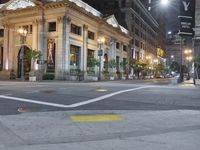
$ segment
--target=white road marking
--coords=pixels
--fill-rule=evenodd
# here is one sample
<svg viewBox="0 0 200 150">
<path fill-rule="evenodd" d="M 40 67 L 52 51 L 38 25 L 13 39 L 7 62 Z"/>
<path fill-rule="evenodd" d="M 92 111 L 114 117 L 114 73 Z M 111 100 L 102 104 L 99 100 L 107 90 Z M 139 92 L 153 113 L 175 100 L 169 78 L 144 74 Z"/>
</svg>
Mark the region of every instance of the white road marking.
<svg viewBox="0 0 200 150">
<path fill-rule="evenodd" d="M 38 93 L 40 91 L 36 90 L 35 91 L 25 92 L 28 94 L 34 93 Z"/>
<path fill-rule="evenodd" d="M 142 87 L 134 88 L 120 91 L 104 95 L 105 96 L 102 96 L 95 98 L 85 101 L 81 102 L 68 105 L 59 104 L 53 103 L 45 102 L 34 100 L 22 98 L 12 97 L 10 96 L 0 95 L 0 98 L 12 100 L 18 101 L 31 103 L 44 105 L 49 106 L 55 107 L 66 108 L 73 108 L 81 106 L 92 103 L 103 100 L 110 97 L 121 94 L 127 92 L 134 91 L 147 88 L 153 87 L 155 86 L 144 86 Z"/>
</svg>

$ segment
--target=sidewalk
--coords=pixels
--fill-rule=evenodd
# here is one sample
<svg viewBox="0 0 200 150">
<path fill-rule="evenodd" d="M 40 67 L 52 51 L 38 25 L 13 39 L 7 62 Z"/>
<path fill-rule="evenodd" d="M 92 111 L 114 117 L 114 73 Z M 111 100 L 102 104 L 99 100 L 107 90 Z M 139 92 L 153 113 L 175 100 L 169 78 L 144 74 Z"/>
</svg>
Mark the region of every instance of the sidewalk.
<svg viewBox="0 0 200 150">
<path fill-rule="evenodd" d="M 183 84 L 193 84 L 194 86 L 194 82 L 192 78 L 189 80 L 185 80 L 184 79 Z"/>
<path fill-rule="evenodd" d="M 20 115 L 0 116 L 0 150 L 68 150 L 133 150 L 198 150 L 200 146 L 200 111 L 181 110 L 161 111 L 104 111 L 77 111 L 33 113 L 25 113 Z M 102 115 L 115 114 L 125 119 L 117 121 L 89 122 L 74 122 L 70 118 L 71 116 L 82 115 Z"/>
</svg>

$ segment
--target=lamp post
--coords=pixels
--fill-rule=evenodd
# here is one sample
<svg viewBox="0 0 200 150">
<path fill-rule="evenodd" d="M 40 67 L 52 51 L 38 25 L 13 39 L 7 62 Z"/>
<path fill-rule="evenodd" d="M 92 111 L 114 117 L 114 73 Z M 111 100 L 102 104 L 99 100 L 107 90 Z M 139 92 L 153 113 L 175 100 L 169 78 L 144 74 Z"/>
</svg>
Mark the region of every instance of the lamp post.
<svg viewBox="0 0 200 150">
<path fill-rule="evenodd" d="M 99 71 L 98 80 L 101 80 L 101 57 L 103 54 L 103 50 L 102 50 L 104 42 L 105 42 L 105 38 L 101 37 L 103 38 L 99 38 L 98 41 L 99 48 L 98 52 L 99 60 Z"/>
<path fill-rule="evenodd" d="M 151 56 L 146 56 L 146 59 L 149 66 L 151 65 Z M 147 75 L 149 75 L 149 71 L 150 70 L 150 74 L 151 74 L 151 67 L 148 67 L 148 68 L 149 70 L 148 69 L 147 71 Z"/>
<path fill-rule="evenodd" d="M 190 55 L 192 54 L 192 50 L 191 49 L 187 50 L 187 48 L 184 52 L 184 54 L 187 56 L 185 58 L 187 62 L 188 68 L 188 80 L 190 77 L 190 61 L 194 58 Z"/>
<path fill-rule="evenodd" d="M 21 66 L 21 80 L 24 80 L 24 45 L 26 41 L 27 31 L 26 29 L 21 28 L 18 30 L 19 36 L 20 34 L 20 39 L 22 47 L 21 51 L 20 52 Z"/>
</svg>

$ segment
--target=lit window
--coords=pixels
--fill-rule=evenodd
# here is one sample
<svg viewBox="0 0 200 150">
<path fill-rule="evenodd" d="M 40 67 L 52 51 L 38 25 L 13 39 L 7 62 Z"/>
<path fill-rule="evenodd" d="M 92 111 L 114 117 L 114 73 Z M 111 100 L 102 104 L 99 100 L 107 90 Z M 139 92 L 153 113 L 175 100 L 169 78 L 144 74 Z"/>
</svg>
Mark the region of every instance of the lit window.
<svg viewBox="0 0 200 150">
<path fill-rule="evenodd" d="M 79 67 L 79 58 L 80 54 L 79 56 L 80 48 L 80 47 L 72 45 L 70 47 L 70 65 L 74 66 Z"/>
<path fill-rule="evenodd" d="M 78 35 L 81 35 L 81 27 L 77 26 L 73 24 L 71 24 L 71 32 Z"/>
<path fill-rule="evenodd" d="M 49 26 L 48 30 L 49 32 L 53 32 L 56 31 L 56 22 L 49 22 Z"/>
<path fill-rule="evenodd" d="M 95 33 L 90 31 L 88 31 L 88 38 L 92 40 L 94 40 L 95 37 Z"/>
</svg>

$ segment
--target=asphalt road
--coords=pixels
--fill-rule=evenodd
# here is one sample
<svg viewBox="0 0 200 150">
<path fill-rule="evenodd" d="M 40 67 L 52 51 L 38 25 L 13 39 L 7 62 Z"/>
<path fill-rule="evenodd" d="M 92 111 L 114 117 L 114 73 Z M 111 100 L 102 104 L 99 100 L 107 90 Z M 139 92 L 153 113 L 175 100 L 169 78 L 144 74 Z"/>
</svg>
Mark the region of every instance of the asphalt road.
<svg viewBox="0 0 200 150">
<path fill-rule="evenodd" d="M 130 81 L 132 80 L 123 81 L 101 82 L 91 82 L 87 83 L 54 81 L 52 82 L 37 82 L 33 83 L 29 82 L 20 82 L 0 81 L 0 115 L 9 115 L 22 113 L 27 112 L 41 112 L 52 111 L 75 110 L 182 110 L 180 109 L 189 110 L 200 110 L 200 88 L 190 84 L 172 85 L 170 79 L 155 79 L 157 80 Z"/>
<path fill-rule="evenodd" d="M 139 80 L 135 81 L 129 80 L 123 81 L 101 82 L 91 82 L 87 83 L 55 81 L 51 82 L 20 82 L 0 81 L 0 150 L 33 150 L 37 149 L 46 150 L 61 150 L 65 149 L 84 150 L 128 150 L 132 149 L 137 150 L 198 150 L 200 146 L 200 87 L 185 83 L 177 85 L 171 84 L 170 79 L 157 79 L 153 80 Z"/>
</svg>

